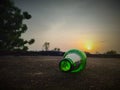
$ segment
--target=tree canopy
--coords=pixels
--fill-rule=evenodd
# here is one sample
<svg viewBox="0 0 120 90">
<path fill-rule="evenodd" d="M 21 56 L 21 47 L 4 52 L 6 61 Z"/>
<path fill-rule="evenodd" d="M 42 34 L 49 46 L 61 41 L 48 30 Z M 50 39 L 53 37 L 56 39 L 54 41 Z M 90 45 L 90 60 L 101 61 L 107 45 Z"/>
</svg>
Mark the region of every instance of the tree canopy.
<svg viewBox="0 0 120 90">
<path fill-rule="evenodd" d="M 114 50 L 109 50 L 111 51 L 107 51 L 106 54 L 109 55 L 114 55 L 118 53 Z"/>
<path fill-rule="evenodd" d="M 12 1 L 8 0 L 0 0 L 0 51 L 11 51 L 26 50 L 24 51 L 28 50 L 28 45 L 29 45 L 33 44 L 35 40 L 33 39 L 28 40 L 24 40 L 21 36 L 21 34 L 25 33 L 27 29 L 28 29 L 26 24 L 23 23 L 23 20 L 27 20 L 31 18 L 32 17 L 29 13 L 25 11 L 26 12 L 22 12 L 21 9 L 20 9 L 17 7 L 15 5 Z"/>
</svg>

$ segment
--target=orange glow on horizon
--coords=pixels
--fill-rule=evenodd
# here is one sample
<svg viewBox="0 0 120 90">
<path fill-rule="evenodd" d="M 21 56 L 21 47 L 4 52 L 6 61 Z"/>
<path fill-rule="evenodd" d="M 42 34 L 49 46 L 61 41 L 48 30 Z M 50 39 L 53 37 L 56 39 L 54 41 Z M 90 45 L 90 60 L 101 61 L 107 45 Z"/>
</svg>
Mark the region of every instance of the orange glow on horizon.
<svg viewBox="0 0 120 90">
<path fill-rule="evenodd" d="M 83 51 L 93 53 L 95 52 L 95 47 L 94 42 L 90 40 L 87 40 L 83 42 L 78 42 L 76 45 L 77 48 Z"/>
</svg>

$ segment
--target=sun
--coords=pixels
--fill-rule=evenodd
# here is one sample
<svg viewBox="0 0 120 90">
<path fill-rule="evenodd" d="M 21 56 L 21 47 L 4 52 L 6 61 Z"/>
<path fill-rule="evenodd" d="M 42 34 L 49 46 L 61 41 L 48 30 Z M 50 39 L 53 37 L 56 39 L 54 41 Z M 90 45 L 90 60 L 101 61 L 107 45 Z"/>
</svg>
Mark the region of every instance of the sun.
<svg viewBox="0 0 120 90">
<path fill-rule="evenodd" d="M 93 48 L 93 42 L 89 41 L 88 40 L 85 44 L 85 48 L 87 51 L 91 51 Z"/>
<path fill-rule="evenodd" d="M 88 50 L 92 50 L 92 46 L 91 45 L 87 45 L 86 48 Z"/>
</svg>

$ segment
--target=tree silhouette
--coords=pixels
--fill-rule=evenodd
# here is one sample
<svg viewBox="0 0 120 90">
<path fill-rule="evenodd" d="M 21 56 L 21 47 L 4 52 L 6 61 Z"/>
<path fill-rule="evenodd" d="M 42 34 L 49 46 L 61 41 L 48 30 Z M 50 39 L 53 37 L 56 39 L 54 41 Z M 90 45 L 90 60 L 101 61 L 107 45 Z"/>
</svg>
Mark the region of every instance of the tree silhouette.
<svg viewBox="0 0 120 90">
<path fill-rule="evenodd" d="M 21 38 L 21 34 L 26 32 L 27 28 L 27 25 L 25 24 L 23 24 L 23 20 L 28 19 L 32 18 L 31 17 L 31 15 L 27 12 L 21 12 L 21 10 L 17 7 L 14 5 L 14 3 L 9 0 L 0 0 L 0 51 L 8 51 L 23 50 L 28 50 L 28 46 L 27 45 L 33 44 L 35 40 L 34 39 L 28 40 L 30 41 L 24 40 L 25 39 Z"/>
<path fill-rule="evenodd" d="M 111 51 L 107 51 L 106 54 L 109 55 L 113 55 L 117 54 L 117 52 L 113 50 L 109 50 Z"/>
<path fill-rule="evenodd" d="M 49 49 L 50 43 L 49 42 L 45 42 L 43 45 L 43 50 L 48 51 Z"/>
<path fill-rule="evenodd" d="M 61 48 L 54 48 L 54 51 L 58 51 L 59 53 L 60 49 Z"/>
</svg>

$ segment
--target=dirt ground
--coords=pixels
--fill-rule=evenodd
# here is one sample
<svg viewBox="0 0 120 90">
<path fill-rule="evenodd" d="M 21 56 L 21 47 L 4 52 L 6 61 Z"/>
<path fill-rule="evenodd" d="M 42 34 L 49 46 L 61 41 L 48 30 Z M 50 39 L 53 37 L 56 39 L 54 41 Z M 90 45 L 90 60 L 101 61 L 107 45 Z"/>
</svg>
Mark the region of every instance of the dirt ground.
<svg viewBox="0 0 120 90">
<path fill-rule="evenodd" d="M 51 56 L 6 56 L 8 57 L 3 56 L 5 57 L 0 57 L 0 90 L 120 90 L 120 58 L 88 58 L 87 63 L 86 69 L 83 71 L 79 73 L 64 73 L 60 71 L 58 66 L 59 62 L 62 58 L 63 57 Z"/>
</svg>

